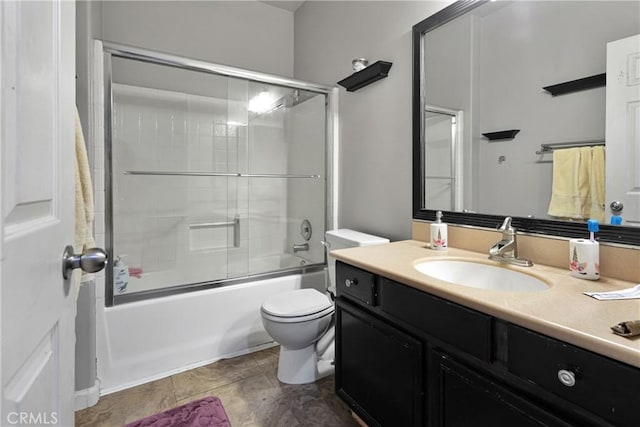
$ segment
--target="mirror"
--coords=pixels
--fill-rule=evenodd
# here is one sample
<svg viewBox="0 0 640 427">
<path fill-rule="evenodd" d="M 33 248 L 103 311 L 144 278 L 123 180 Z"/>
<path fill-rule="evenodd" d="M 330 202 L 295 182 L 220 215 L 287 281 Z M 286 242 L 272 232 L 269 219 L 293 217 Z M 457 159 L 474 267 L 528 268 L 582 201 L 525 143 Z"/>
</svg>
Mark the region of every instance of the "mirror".
<svg viewBox="0 0 640 427">
<path fill-rule="evenodd" d="M 640 173 L 629 173 L 639 168 L 640 136 L 630 135 L 621 155 L 614 156 L 614 145 L 605 145 L 607 112 L 604 74 L 607 67 L 607 43 L 640 33 L 640 3 L 624 1 L 577 2 L 573 1 L 481 1 L 461 0 L 415 25 L 413 29 L 413 186 L 413 219 L 434 220 L 436 210 L 446 211 L 447 222 L 495 228 L 505 216 L 513 216 L 515 227 L 526 232 L 573 237 L 583 236 L 586 226 L 580 222 L 591 216 L 552 216 L 548 214 L 554 181 L 553 159 L 557 150 L 577 146 L 605 146 L 608 172 L 600 185 L 631 175 L 636 194 L 640 183 Z M 640 236 L 640 217 L 632 209 L 640 206 L 640 198 L 637 194 L 622 214 L 625 226 L 602 226 L 599 240 L 640 245 Z M 619 198 L 608 189 L 601 201 L 600 223 L 608 225 L 612 213 L 609 204 Z M 589 86 L 563 94 L 551 94 L 549 86 L 569 82 L 569 88 L 582 78 Z M 640 58 L 628 73 L 640 75 Z M 588 148 L 579 152 L 584 158 L 595 149 Z M 634 89 L 640 95 L 640 84 Z"/>
</svg>

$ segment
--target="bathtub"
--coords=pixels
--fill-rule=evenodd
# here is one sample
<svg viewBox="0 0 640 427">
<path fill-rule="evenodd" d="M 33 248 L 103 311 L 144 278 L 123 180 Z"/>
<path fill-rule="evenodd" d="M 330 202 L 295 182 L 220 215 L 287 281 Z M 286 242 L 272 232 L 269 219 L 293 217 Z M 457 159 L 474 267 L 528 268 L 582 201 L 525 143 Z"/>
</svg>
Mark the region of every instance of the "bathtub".
<svg viewBox="0 0 640 427">
<path fill-rule="evenodd" d="M 260 307 L 264 299 L 276 293 L 303 288 L 326 289 L 326 269 L 310 273 L 295 274 L 252 282 L 124 304 L 112 307 L 104 307 L 104 298 L 97 298 L 97 316 L 97 371 L 100 382 L 100 395 L 105 395 L 210 363 L 217 360 L 247 353 L 276 345 L 262 326 Z"/>
</svg>

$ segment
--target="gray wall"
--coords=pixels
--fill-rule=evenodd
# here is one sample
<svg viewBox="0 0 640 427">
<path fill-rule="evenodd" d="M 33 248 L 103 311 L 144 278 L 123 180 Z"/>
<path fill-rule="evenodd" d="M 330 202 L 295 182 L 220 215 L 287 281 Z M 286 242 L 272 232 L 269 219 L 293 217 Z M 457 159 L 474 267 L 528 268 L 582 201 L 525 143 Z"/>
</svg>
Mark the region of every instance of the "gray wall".
<svg viewBox="0 0 640 427">
<path fill-rule="evenodd" d="M 294 76 L 299 79 L 334 84 L 352 73 L 351 62 L 353 58 L 364 57 L 371 61 L 382 60 L 393 62 L 389 77 L 355 92 L 347 92 L 341 88 L 339 97 L 340 143 L 339 226 L 376 234 L 395 240 L 410 238 L 412 213 L 411 90 L 411 27 L 451 3 L 430 1 L 415 2 L 393 1 L 307 1 L 295 12 Z"/>
<path fill-rule="evenodd" d="M 103 39 L 180 55 L 262 72 L 288 76 L 293 75 L 293 13 L 254 1 L 105 1 L 103 5 Z"/>
</svg>

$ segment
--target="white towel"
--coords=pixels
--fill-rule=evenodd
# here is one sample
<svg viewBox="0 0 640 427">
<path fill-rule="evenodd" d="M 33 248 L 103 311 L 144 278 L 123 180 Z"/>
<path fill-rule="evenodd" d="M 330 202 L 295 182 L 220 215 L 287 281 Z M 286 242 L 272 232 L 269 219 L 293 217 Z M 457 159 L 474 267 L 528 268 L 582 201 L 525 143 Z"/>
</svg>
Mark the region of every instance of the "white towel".
<svg viewBox="0 0 640 427">
<path fill-rule="evenodd" d="M 596 219 L 600 223 L 604 223 L 605 215 L 605 146 L 596 146 L 594 147 L 583 147 L 559 150 L 554 151 L 553 164 L 553 173 L 552 194 L 548 211 L 548 215 L 570 220 L 574 219 L 583 220 L 591 218 Z"/>
<path fill-rule="evenodd" d="M 74 247 L 75 253 L 82 253 L 83 250 L 95 247 L 95 242 L 93 236 L 94 204 L 92 183 L 85 142 L 78 112 L 76 107 L 75 132 L 76 175 L 75 196 L 75 236 Z M 78 294 L 80 283 L 84 283 L 89 282 L 93 275 L 81 274 L 79 272 L 72 275 L 72 284 L 75 291 L 76 299 Z"/>
<path fill-rule="evenodd" d="M 553 171 L 552 194 L 548 212 L 550 216 L 572 219 L 588 219 L 591 205 L 590 189 L 591 147 L 580 147 L 553 151 Z"/>
<path fill-rule="evenodd" d="M 590 210 L 590 218 L 596 219 L 603 225 L 605 218 L 605 146 L 596 146 L 592 148 L 591 155 L 590 182 L 591 205 Z"/>
</svg>

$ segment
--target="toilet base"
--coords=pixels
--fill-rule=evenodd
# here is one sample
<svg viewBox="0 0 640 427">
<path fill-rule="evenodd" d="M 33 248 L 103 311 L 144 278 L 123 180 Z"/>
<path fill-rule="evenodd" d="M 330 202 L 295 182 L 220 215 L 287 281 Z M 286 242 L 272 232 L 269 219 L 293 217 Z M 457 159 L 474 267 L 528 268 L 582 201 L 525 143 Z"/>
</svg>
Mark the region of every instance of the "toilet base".
<svg viewBox="0 0 640 427">
<path fill-rule="evenodd" d="M 280 351 L 277 376 L 279 381 L 288 384 L 304 384 L 316 381 L 316 358 L 315 345 L 311 345 L 304 348 L 296 350 L 291 350 L 281 346 Z"/>
<path fill-rule="evenodd" d="M 333 351 L 326 352 L 319 361 L 317 356 L 315 345 L 311 345 L 302 349 L 294 350 L 287 349 L 281 346 L 278 365 L 277 377 L 280 382 L 287 384 L 303 384 L 312 383 L 323 377 L 333 374 L 335 370 L 334 363 Z M 333 350 L 333 345 L 330 349 Z"/>
<path fill-rule="evenodd" d="M 323 350 L 322 354 L 319 355 L 318 364 L 317 362 L 316 380 L 318 380 L 334 373 L 335 371 L 335 340 L 332 338 Z M 332 327 L 330 330 L 331 334 L 329 334 L 333 337 L 334 328 Z M 320 342 L 316 345 L 316 351 L 319 352 L 320 350 L 318 345 Z"/>
</svg>

